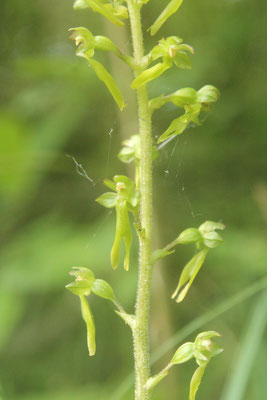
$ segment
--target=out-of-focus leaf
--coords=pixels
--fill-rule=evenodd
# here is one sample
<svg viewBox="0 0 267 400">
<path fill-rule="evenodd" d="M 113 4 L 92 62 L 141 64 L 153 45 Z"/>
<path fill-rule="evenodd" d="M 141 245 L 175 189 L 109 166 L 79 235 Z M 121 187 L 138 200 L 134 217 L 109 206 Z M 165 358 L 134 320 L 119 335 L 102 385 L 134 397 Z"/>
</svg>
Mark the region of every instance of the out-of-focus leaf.
<svg viewBox="0 0 267 400">
<path fill-rule="evenodd" d="M 103 242 L 112 244 L 112 237 L 114 228 L 110 220 L 99 220 L 97 223 L 90 226 L 76 226 L 54 216 L 46 216 L 42 219 L 36 219 L 34 223 L 24 229 L 18 237 L 3 250 L 0 259 L 0 291 L 15 291 L 19 294 L 36 294 L 44 291 L 48 292 L 52 292 L 59 289 L 63 290 L 64 285 L 67 283 L 67 275 L 69 271 L 69 266 L 77 264 L 86 265 L 89 259 L 91 264 L 95 266 L 95 270 L 99 272 L 104 271 L 109 260 L 109 249 L 103 250 Z"/>
<path fill-rule="evenodd" d="M 30 393 L 24 394 L 20 394 L 16 396 L 16 400 L 50 400 L 54 399 L 61 400 L 88 400 L 88 392 L 93 399 L 110 400 L 110 394 L 114 389 L 114 385 L 110 385 L 110 384 L 106 382 L 104 386 L 103 383 L 96 384 L 92 384 L 84 385 L 81 387 L 70 388 L 66 389 L 64 388 L 57 390 L 49 390 L 44 393 L 37 391 L 33 391 Z"/>
<path fill-rule="evenodd" d="M 0 131 L 5 131 L 7 135 L 0 135 L 0 147 L 5 152 L 5 156 L 1 156 L 3 168 L 0 168 L 0 181 L 1 201 L 5 208 L 5 213 L 2 213 L 2 223 L 8 224 L 9 228 L 16 223 L 17 214 L 18 210 L 22 210 L 28 200 L 33 197 L 47 170 L 58 156 L 61 148 L 70 137 L 82 116 L 88 113 L 84 92 L 72 85 L 73 81 L 73 72 L 63 67 L 64 77 L 68 83 L 64 90 L 58 90 L 52 89 L 53 84 L 47 87 L 47 91 L 43 93 L 39 85 L 38 101 L 35 95 L 26 105 L 22 99 L 24 109 L 19 109 L 18 114 L 24 115 L 29 108 L 33 110 L 32 104 L 36 104 L 36 109 L 40 110 L 40 115 L 30 114 L 34 122 L 26 122 L 9 112 L 5 117 L 0 114 Z M 61 63 L 55 62 L 27 59 L 25 65 L 21 61 L 20 68 L 24 72 L 29 70 L 39 79 L 49 76 L 49 81 L 55 78 L 58 69 L 62 67 Z M 3 142 L 12 141 L 17 133 L 18 135 L 10 154 Z M 47 111 L 44 104 L 53 102 L 52 97 L 57 104 Z M 70 89 L 72 94 L 71 100 L 67 94 Z M 44 95 L 44 99 L 40 99 L 40 93 Z M 6 174 L 7 180 L 7 186 L 4 184 Z M 79 68 L 80 72 L 84 68 Z M 81 74 L 85 80 L 85 75 Z M 12 124 L 8 121 L 12 119 Z"/>
<path fill-rule="evenodd" d="M 24 162 L 25 155 L 28 153 L 27 144 L 28 140 L 26 131 L 23 122 L 19 120 L 18 116 L 12 115 L 14 114 L 0 112 L 0 129 L 1 133 L 0 138 L 0 157 L 1 161 L 0 174 L 0 192 L 2 196 L 6 196 L 9 198 L 17 195 L 22 187 L 26 179 L 27 170 L 25 169 Z"/>
<path fill-rule="evenodd" d="M 250 312 L 250 318 L 243 330 L 243 337 L 237 350 L 229 374 L 228 378 L 226 381 L 224 389 L 220 400 L 243 400 L 250 380 L 250 375 L 253 371 L 254 366 L 257 359 L 257 353 L 261 351 L 261 344 L 265 334 L 267 325 L 267 290 L 265 290 L 256 300 Z"/>
<path fill-rule="evenodd" d="M 0 336 L 0 349 L 2 349 L 5 345 L 23 315 L 25 308 L 26 299 L 22 296 L 18 296 L 15 292 L 11 290 L 7 292 L 2 288 L 0 292 L 0 319 L 1 323 Z"/>
</svg>

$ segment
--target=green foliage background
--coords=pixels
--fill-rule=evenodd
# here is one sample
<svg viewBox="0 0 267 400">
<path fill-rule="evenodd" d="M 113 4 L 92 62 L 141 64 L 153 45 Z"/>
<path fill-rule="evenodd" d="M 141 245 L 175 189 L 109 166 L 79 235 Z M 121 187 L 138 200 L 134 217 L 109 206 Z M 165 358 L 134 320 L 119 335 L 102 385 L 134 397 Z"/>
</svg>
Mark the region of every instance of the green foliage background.
<svg viewBox="0 0 267 400">
<path fill-rule="evenodd" d="M 97 335 L 97 352 L 94 358 L 88 358 L 85 327 L 81 318 L 78 300 L 63 288 L 69 281 L 68 272 L 73 265 L 91 267 L 97 276 L 109 280 L 126 310 L 133 310 L 137 275 L 137 256 L 133 253 L 130 273 L 125 273 L 120 267 L 115 273 L 111 270 L 109 257 L 114 231 L 114 214 L 101 208 L 94 200 L 103 190 L 102 179 L 126 171 L 116 157 L 123 137 L 135 134 L 135 111 L 130 106 L 132 98 L 127 99 L 129 106 L 124 117 L 120 116 L 109 93 L 83 61 L 74 56 L 74 46 L 68 39 L 68 27 L 86 25 L 93 33 L 111 35 L 115 43 L 121 42 L 127 48 L 127 35 L 91 12 L 73 12 L 72 1 L 1 0 L 1 36 L 0 169 L 1 248 L 0 261 L 0 398 L 4 400 L 72 400 L 95 399 L 124 400 L 133 398 L 132 389 L 127 390 L 133 365 L 130 331 L 114 313 L 111 305 L 96 297 L 90 302 L 95 316 Z M 264 88 L 266 84 L 266 25 L 264 21 L 267 5 L 265 0 L 186 0 L 178 15 L 174 15 L 155 38 L 177 34 L 196 49 L 192 71 L 171 70 L 150 85 L 151 96 L 170 92 L 185 86 L 199 88 L 208 83 L 220 88 L 222 96 L 204 126 L 186 132 L 163 148 L 154 168 L 155 236 L 158 246 L 163 246 L 188 227 L 198 226 L 205 220 L 222 220 L 228 227 L 223 233 L 225 244 L 211 253 L 197 280 L 184 302 L 180 306 L 170 299 L 182 267 L 192 253 L 192 248 L 182 248 L 156 268 L 154 277 L 151 343 L 154 351 L 178 331 L 230 297 L 228 311 L 219 315 L 218 309 L 204 325 L 188 331 L 183 340 L 192 340 L 200 330 L 216 329 L 224 335 L 220 342 L 225 350 L 208 368 L 198 395 L 198 399 L 241 400 L 262 400 L 267 394 L 266 372 L 267 344 L 266 340 L 267 294 L 264 290 L 234 303 L 232 298 L 266 276 L 267 256 L 267 177 L 266 156 L 267 142 L 265 117 L 267 104 Z M 195 367 L 192 362 L 173 369 L 170 375 L 153 394 L 153 400 L 187 398 L 189 380 Z M 153 122 L 155 136 L 161 134 L 175 114 L 175 108 L 169 105 L 155 115 Z M 101 59 L 113 73 L 124 93 L 127 79 L 121 69 L 123 65 L 108 57 Z M 161 0 L 152 0 L 145 8 L 144 26 L 148 28 L 162 9 Z M 65 155 L 74 156 L 83 166 L 94 184 L 77 174 L 73 160 Z M 154 373 L 170 358 L 177 345 L 174 336 L 172 348 L 153 367 Z M 147 36 L 147 50 L 155 43 Z"/>
</svg>

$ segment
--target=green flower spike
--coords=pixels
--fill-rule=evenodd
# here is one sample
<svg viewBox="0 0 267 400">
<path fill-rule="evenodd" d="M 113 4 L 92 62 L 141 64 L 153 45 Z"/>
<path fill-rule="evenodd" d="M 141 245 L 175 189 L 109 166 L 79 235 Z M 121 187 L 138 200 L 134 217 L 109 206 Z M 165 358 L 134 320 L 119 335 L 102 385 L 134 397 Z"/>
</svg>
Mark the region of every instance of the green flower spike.
<svg viewBox="0 0 267 400">
<path fill-rule="evenodd" d="M 113 178 L 113 181 L 107 180 L 104 181 L 105 185 L 112 189 L 116 193 L 110 192 L 105 193 L 95 200 L 105 208 L 116 208 L 116 228 L 115 237 L 111 253 L 111 264 L 114 270 L 118 267 L 120 256 L 120 251 L 121 241 L 124 242 L 125 249 L 124 268 L 126 271 L 129 269 L 130 253 L 132 238 L 129 216 L 129 211 L 136 215 L 138 211 L 139 197 L 139 192 L 135 190 L 134 182 L 126 176 L 118 175 Z"/>
</svg>

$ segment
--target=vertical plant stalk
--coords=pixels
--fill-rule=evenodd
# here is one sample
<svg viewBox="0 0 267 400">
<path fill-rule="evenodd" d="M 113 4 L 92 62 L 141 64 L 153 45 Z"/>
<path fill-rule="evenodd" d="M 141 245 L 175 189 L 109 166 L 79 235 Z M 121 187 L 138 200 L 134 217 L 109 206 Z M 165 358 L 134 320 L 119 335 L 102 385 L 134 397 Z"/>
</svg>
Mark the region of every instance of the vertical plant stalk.
<svg viewBox="0 0 267 400">
<path fill-rule="evenodd" d="M 135 400 L 146 400 L 150 398 L 149 394 L 145 386 L 150 374 L 149 365 L 149 327 L 150 305 L 150 299 L 152 272 L 151 251 L 151 231 L 152 209 L 152 148 L 151 125 L 151 118 L 149 110 L 147 87 L 145 85 L 137 90 L 138 107 L 139 129 L 141 144 L 140 173 L 140 185 L 141 199 L 140 203 L 141 209 L 141 223 L 144 234 L 140 234 L 139 245 L 139 270 L 138 287 L 136 305 L 136 325 L 133 333 L 134 339 L 135 375 L 136 379 L 135 388 Z M 144 55 L 143 42 L 143 36 L 141 23 L 140 6 L 133 0 L 128 0 L 128 5 L 131 27 L 134 57 L 137 67 L 135 72 L 137 77 L 145 68 L 142 64 L 142 59 Z"/>
<path fill-rule="evenodd" d="M 154 341 L 150 334 L 150 347 L 156 347 L 173 335 L 171 326 L 170 313 L 168 309 L 167 294 L 166 284 L 164 278 L 163 272 L 161 270 L 163 266 L 162 259 L 157 262 L 158 267 L 153 270 L 152 292 L 151 297 L 150 330 L 155 334 Z M 136 101 L 136 95 L 134 91 L 129 91 L 129 87 L 132 81 L 132 70 L 126 65 L 122 64 L 120 59 L 110 56 L 109 63 L 111 67 L 112 74 L 116 82 L 120 82 L 120 87 L 123 94 L 127 93 L 127 106 L 121 113 L 117 108 L 117 118 L 119 125 L 119 129 L 122 141 L 129 139 L 129 131 L 138 132 L 137 106 Z M 105 25 L 105 31 L 108 37 L 112 38 L 112 41 L 117 44 L 118 48 L 124 48 L 128 40 L 128 31 L 124 28 L 118 29 L 108 22 L 104 21 Z M 159 248 L 160 244 L 160 236 L 159 223 L 157 215 L 153 215 L 153 220 L 152 243 L 155 248 Z M 177 387 L 177 378 L 173 374 L 168 377 L 170 392 L 176 393 Z M 127 176 L 134 176 L 134 166 L 131 162 L 124 165 L 127 172 Z M 167 353 L 158 365 L 162 368 L 171 356 Z M 125 53 L 129 54 L 129 49 L 127 44 L 127 49 L 125 49 Z M 153 307 L 155 311 L 153 312 Z"/>
</svg>

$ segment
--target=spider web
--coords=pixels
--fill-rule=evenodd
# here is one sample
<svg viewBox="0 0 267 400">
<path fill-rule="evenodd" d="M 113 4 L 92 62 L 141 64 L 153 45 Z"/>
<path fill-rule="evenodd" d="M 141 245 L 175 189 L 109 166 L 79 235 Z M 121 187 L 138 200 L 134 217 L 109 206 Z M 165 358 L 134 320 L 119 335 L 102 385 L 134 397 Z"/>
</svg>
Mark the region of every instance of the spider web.
<svg viewBox="0 0 267 400">
<path fill-rule="evenodd" d="M 164 168 L 165 179 L 168 179 L 171 175 L 175 174 L 175 183 L 179 194 L 183 199 L 187 206 L 191 215 L 194 219 L 199 216 L 204 215 L 196 212 L 190 200 L 186 190 L 186 186 L 183 181 L 182 174 L 183 165 L 186 153 L 187 144 L 190 139 L 190 132 L 187 132 L 182 135 L 174 136 L 157 147 L 159 151 L 171 142 L 173 142 L 171 150 L 165 150 L 168 151 L 168 159 L 167 163 L 166 168 Z M 173 165 L 175 161 L 177 165 Z"/>
</svg>

